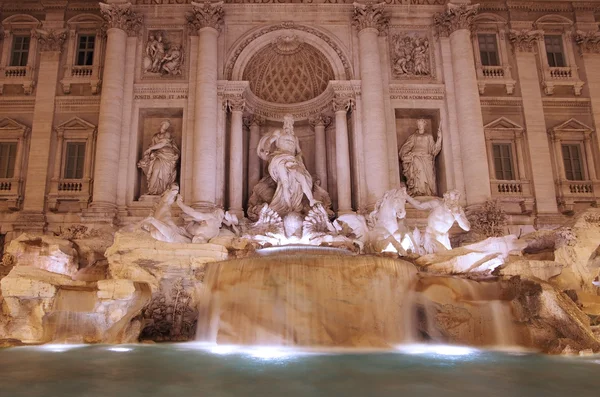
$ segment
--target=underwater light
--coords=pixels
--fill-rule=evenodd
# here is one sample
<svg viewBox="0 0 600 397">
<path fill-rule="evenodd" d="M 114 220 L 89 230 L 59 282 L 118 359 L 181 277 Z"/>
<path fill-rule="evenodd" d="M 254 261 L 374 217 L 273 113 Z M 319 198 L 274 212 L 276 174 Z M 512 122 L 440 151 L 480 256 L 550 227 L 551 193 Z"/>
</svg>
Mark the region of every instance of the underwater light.
<svg viewBox="0 0 600 397">
<path fill-rule="evenodd" d="M 55 352 L 65 352 L 72 349 L 85 346 L 86 345 L 80 344 L 47 344 L 45 345 L 39 346 L 40 349 Z"/>
<path fill-rule="evenodd" d="M 398 350 L 404 353 L 417 355 L 422 354 L 428 354 L 450 356 L 462 356 L 474 354 L 479 350 L 464 346 L 448 345 L 443 345 L 413 344 L 410 345 L 402 345 L 396 346 L 397 350 Z"/>
<path fill-rule="evenodd" d="M 126 352 L 134 350 L 132 348 L 124 347 L 111 347 L 107 349 L 114 352 Z"/>
</svg>

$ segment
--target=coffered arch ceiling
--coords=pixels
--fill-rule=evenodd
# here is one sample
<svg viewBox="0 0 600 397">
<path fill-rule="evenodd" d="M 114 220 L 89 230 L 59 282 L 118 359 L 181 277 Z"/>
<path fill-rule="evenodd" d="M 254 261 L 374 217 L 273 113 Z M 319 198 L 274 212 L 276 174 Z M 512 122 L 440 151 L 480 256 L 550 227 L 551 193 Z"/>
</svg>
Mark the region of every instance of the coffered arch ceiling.
<svg viewBox="0 0 600 397">
<path fill-rule="evenodd" d="M 243 80 L 249 81 L 251 91 L 259 98 L 268 102 L 282 104 L 291 104 L 304 102 L 315 98 L 325 91 L 330 80 L 335 80 L 333 68 L 323 53 L 313 46 L 302 41 L 296 34 L 284 34 L 277 37 L 274 41 L 260 49 L 252 56 L 244 69 Z"/>
</svg>

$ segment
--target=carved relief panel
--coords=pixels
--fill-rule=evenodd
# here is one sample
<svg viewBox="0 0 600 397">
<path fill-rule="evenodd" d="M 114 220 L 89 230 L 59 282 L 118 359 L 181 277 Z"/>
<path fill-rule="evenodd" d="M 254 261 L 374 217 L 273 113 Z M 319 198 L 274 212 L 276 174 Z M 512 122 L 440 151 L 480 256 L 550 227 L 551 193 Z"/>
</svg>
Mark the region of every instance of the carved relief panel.
<svg viewBox="0 0 600 397">
<path fill-rule="evenodd" d="M 433 59 L 433 55 L 430 44 L 432 40 L 426 32 L 416 32 L 398 31 L 390 35 L 390 54 L 392 78 L 405 80 L 403 79 L 419 80 L 435 78 L 435 69 Z"/>
<path fill-rule="evenodd" d="M 184 76 L 185 67 L 184 30 L 149 29 L 146 34 L 143 47 L 142 60 L 142 78 L 181 78 Z"/>
</svg>

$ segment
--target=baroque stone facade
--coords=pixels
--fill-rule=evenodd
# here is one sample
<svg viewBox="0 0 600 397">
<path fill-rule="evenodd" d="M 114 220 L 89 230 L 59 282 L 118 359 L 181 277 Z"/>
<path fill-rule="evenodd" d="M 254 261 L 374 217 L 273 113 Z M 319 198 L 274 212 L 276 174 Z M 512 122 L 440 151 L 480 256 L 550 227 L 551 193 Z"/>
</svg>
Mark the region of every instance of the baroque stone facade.
<svg viewBox="0 0 600 397">
<path fill-rule="evenodd" d="M 72 1 L 0 1 L 0 229 L 8 241 L 23 231 L 56 231 L 73 224 L 126 225 L 145 218 L 173 180 L 178 183 L 183 202 L 194 208 L 223 208 L 239 218 L 258 215 L 255 200 L 261 201 L 254 188 L 270 173 L 256 151 L 262 138 L 282 128 L 285 114 L 293 116 L 297 153 L 320 195 L 328 199 L 337 215 L 370 210 L 385 191 L 423 179 L 416 164 L 429 154 L 401 150 L 419 125 L 425 138 L 442 146 L 425 161 L 435 168 L 428 175 L 427 195 L 457 189 L 467 210 L 496 199 L 508 215 L 509 228 L 556 225 L 570 215 L 600 202 L 600 143 L 597 131 L 600 118 L 600 33 L 598 29 L 600 1 L 573 1 L 564 3 L 481 1 L 476 4 L 455 4 L 440 0 L 397 0 L 374 3 L 333 0 L 194 2 L 190 0 Z M 426 220 L 418 208 L 409 207 L 418 223 Z"/>
</svg>

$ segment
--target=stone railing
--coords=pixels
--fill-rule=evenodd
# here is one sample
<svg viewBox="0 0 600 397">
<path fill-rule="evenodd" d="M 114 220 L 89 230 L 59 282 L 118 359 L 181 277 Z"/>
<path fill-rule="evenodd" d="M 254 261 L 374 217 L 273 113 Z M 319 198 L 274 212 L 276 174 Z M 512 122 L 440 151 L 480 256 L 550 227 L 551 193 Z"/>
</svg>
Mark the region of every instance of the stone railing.
<svg viewBox="0 0 600 397">
<path fill-rule="evenodd" d="M 65 181 L 59 181 L 58 185 L 58 189 L 59 191 L 72 192 L 78 192 L 82 191 L 83 186 L 83 182 L 76 182 L 64 180 Z"/>
<path fill-rule="evenodd" d="M 71 76 L 74 77 L 91 77 L 93 73 L 93 67 L 91 66 L 74 66 L 71 70 Z"/>
<path fill-rule="evenodd" d="M 551 78 L 556 79 L 569 79 L 573 78 L 572 68 L 570 67 L 550 67 L 549 71 L 550 75 Z"/>
<path fill-rule="evenodd" d="M 513 180 L 491 180 L 491 191 L 493 196 L 531 196 L 530 181 Z"/>
<path fill-rule="evenodd" d="M 23 78 L 28 77 L 29 71 L 27 66 L 11 66 L 5 68 L 4 74 L 6 78 Z"/>
<path fill-rule="evenodd" d="M 500 66 L 482 66 L 482 76 L 485 78 L 504 78 L 505 76 L 505 72 L 504 67 Z"/>
<path fill-rule="evenodd" d="M 592 181 L 568 181 L 567 185 L 569 190 L 570 194 L 579 195 L 588 195 L 594 193 L 594 187 Z"/>
</svg>

